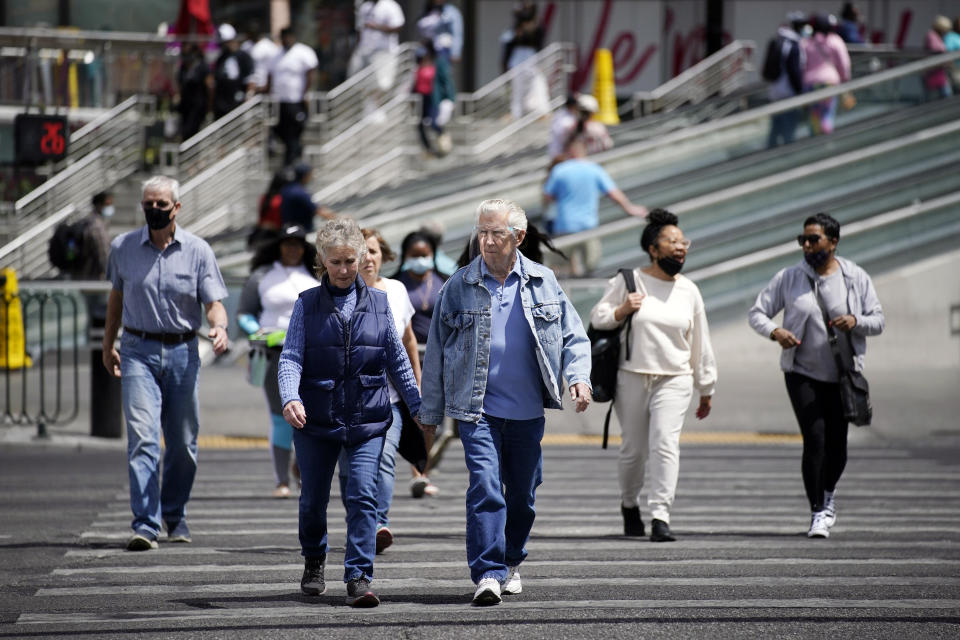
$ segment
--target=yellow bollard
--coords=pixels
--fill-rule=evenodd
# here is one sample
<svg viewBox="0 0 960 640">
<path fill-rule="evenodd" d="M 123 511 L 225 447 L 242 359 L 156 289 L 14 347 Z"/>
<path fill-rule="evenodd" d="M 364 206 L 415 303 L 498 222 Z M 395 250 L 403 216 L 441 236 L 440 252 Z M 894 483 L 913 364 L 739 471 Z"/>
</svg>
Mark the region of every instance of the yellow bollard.
<svg viewBox="0 0 960 640">
<path fill-rule="evenodd" d="M 595 53 L 594 80 L 592 93 L 599 103 L 599 111 L 593 118 L 606 125 L 616 125 L 620 123 L 617 108 L 616 93 L 612 55 L 610 49 L 598 49 Z"/>
<path fill-rule="evenodd" d="M 0 282 L 2 282 L 2 303 L 0 303 L 0 369 L 18 369 L 31 366 L 31 362 L 25 351 L 25 340 L 21 301 L 18 295 L 18 289 L 16 273 L 12 268 L 4 268 L 0 273 Z"/>
</svg>

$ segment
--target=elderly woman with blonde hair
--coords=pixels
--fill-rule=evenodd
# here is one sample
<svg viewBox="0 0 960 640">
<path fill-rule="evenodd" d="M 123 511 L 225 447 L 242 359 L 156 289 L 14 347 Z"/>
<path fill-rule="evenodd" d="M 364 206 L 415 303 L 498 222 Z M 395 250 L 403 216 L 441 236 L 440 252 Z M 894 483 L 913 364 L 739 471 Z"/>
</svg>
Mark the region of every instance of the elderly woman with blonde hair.
<svg viewBox="0 0 960 640">
<path fill-rule="evenodd" d="M 344 561 L 348 605 L 356 607 L 376 607 L 380 601 L 371 588 L 377 519 L 377 491 L 380 460 L 386 434 L 393 420 L 387 381 L 388 375 L 415 417 L 420 409 L 420 396 L 408 356 L 395 327 L 386 293 L 367 285 L 358 272 L 369 250 L 358 224 L 347 217 L 327 221 L 316 236 L 321 284 L 302 293 L 295 303 L 279 365 L 279 381 L 284 417 L 294 428 L 294 441 L 301 471 L 302 488 L 299 504 L 299 534 L 305 565 L 300 587 L 307 596 L 325 593 L 324 568 L 328 545 L 327 510 L 332 479 L 341 450 L 349 467 L 345 495 L 347 531 Z"/>
</svg>

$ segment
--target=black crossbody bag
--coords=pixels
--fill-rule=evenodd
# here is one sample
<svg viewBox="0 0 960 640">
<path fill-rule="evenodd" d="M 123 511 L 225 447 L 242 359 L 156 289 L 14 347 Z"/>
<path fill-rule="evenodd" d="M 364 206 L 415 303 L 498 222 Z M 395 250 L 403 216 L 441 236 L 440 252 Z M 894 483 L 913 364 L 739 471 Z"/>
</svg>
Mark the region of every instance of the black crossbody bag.
<svg viewBox="0 0 960 640">
<path fill-rule="evenodd" d="M 622 326 L 609 330 L 596 329 L 591 325 L 586 332 L 591 343 L 591 373 L 592 399 L 597 402 L 611 402 L 604 423 L 602 448 L 606 449 L 608 444 L 609 426 L 615 395 L 620 356 Z M 624 278 L 628 294 L 637 291 L 632 269 L 619 269 L 618 273 Z M 627 353 L 630 353 L 630 332 L 631 326 L 630 315 L 625 320 L 626 324 L 625 337 Z"/>
<path fill-rule="evenodd" d="M 819 286 L 815 279 L 809 277 L 828 335 L 828 342 L 840 375 L 840 393 L 844 417 L 850 422 L 857 426 L 866 426 L 871 424 L 872 416 L 872 407 L 869 394 L 869 386 L 865 377 L 860 373 L 845 363 L 838 342 L 838 335 L 831 325 L 828 312 L 820 295 Z M 853 351 L 851 342 L 851 352 Z"/>
</svg>

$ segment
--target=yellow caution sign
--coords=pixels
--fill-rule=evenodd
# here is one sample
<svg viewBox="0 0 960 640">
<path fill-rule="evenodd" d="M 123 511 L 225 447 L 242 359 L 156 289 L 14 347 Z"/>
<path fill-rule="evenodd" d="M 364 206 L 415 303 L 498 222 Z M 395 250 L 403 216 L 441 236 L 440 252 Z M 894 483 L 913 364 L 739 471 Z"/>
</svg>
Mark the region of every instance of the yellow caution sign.
<svg viewBox="0 0 960 640">
<path fill-rule="evenodd" d="M 0 283 L 2 283 L 2 303 L 0 303 L 0 369 L 18 369 L 31 366 L 30 358 L 26 354 L 23 318 L 21 301 L 18 294 L 18 288 L 16 274 L 12 268 L 4 268 L 0 273 Z"/>
<path fill-rule="evenodd" d="M 599 111 L 593 118 L 606 125 L 616 125 L 620 123 L 617 108 L 616 93 L 612 55 L 610 49 L 598 49 L 595 53 L 594 80 L 592 93 L 599 103 Z"/>
</svg>

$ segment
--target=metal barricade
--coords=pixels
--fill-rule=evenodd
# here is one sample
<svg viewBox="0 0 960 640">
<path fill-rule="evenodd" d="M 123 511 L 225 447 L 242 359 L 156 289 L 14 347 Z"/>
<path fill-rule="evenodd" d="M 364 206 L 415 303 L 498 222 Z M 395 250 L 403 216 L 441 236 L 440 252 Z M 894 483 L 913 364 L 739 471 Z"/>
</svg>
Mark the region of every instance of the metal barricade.
<svg viewBox="0 0 960 640">
<path fill-rule="evenodd" d="M 43 290 L 38 292 L 5 294 L 3 298 L 4 318 L 9 319 L 14 305 L 19 304 L 22 310 L 23 354 L 15 354 L 12 348 L 13 328 L 10 321 L 3 322 L 4 368 L 2 366 L 4 407 L 1 420 L 5 424 L 37 424 L 38 436 L 47 436 L 46 426 L 65 424 L 75 420 L 79 411 L 79 367 L 80 311 L 76 297 L 61 291 Z"/>
</svg>

